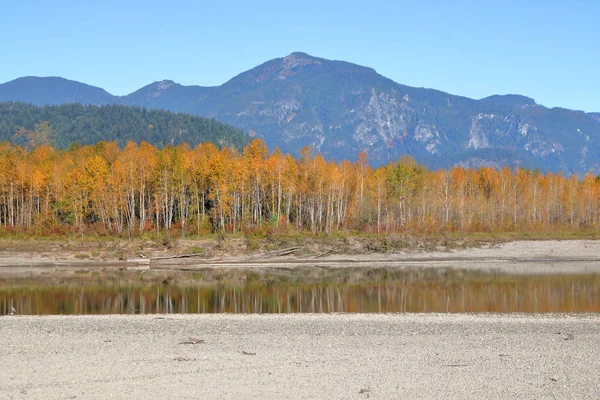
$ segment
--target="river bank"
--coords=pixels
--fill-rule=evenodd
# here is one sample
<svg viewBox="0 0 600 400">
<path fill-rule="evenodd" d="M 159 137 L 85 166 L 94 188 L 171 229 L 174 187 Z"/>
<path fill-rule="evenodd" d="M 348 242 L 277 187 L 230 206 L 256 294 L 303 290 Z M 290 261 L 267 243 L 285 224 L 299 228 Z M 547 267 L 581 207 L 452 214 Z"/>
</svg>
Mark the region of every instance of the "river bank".
<svg viewBox="0 0 600 400">
<path fill-rule="evenodd" d="M 373 268 L 463 270 L 517 274 L 600 274 L 600 240 L 544 240 L 539 241 L 518 241 L 498 244 L 484 243 L 476 247 L 460 248 L 437 247 L 433 249 L 412 248 L 382 252 L 365 251 L 364 243 L 355 244 L 355 252 L 346 248 L 324 247 L 298 246 L 251 252 L 244 250 L 234 251 L 230 248 L 226 251 L 206 250 L 199 252 L 198 242 L 182 243 L 175 249 L 146 246 L 143 253 L 132 254 L 131 248 L 142 246 L 139 242 L 121 242 L 107 243 L 79 242 L 71 243 L 0 241 L 0 280 L 41 280 L 48 279 L 61 280 L 108 277 L 114 279 L 156 281 L 185 279 L 179 272 L 210 271 L 203 275 L 218 277 L 236 270 L 249 270 L 259 275 L 269 272 L 280 274 L 290 270 L 312 269 L 332 271 L 341 268 Z M 128 248 L 129 258 L 117 257 L 113 254 L 122 254 L 124 246 Z M 112 246 L 119 250 L 109 251 Z"/>
</svg>

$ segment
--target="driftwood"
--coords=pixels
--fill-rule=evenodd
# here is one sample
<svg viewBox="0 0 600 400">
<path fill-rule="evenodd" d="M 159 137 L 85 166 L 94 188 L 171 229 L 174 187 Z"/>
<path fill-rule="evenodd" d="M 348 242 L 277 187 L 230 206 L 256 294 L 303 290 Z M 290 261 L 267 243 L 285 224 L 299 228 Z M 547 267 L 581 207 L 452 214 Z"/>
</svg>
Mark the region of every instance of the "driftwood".
<svg viewBox="0 0 600 400">
<path fill-rule="evenodd" d="M 192 253 L 190 254 L 185 254 L 168 256 L 158 257 L 154 257 L 150 258 L 151 261 L 158 260 L 175 259 L 186 258 L 190 258 L 204 256 L 204 253 Z"/>
<path fill-rule="evenodd" d="M 179 343 L 182 344 L 189 344 L 194 345 L 204 343 L 204 341 L 203 339 L 191 338 L 190 336 L 190 338 Z"/>
<path fill-rule="evenodd" d="M 245 355 L 249 355 L 253 356 L 257 354 L 254 352 L 252 352 L 242 351 L 242 354 Z"/>
<path fill-rule="evenodd" d="M 291 254 L 292 253 L 301 248 L 299 247 L 290 247 L 292 248 L 288 248 L 269 252 L 265 254 L 265 257 L 278 257 Z"/>
<path fill-rule="evenodd" d="M 333 252 L 333 249 L 330 249 L 326 251 L 315 255 L 314 254 L 313 258 L 319 258 L 329 254 Z"/>
<path fill-rule="evenodd" d="M 279 250 L 274 252 L 270 252 L 269 255 L 271 257 L 288 255 L 295 252 L 295 251 L 300 249 L 300 247 L 291 247 L 291 248 Z"/>
<path fill-rule="evenodd" d="M 291 254 L 295 252 L 297 250 L 301 248 L 302 247 L 293 247 L 289 248 L 277 250 L 276 250 L 264 253 L 256 254 L 250 257 L 251 260 L 258 260 L 275 257 L 279 257 Z"/>
<path fill-rule="evenodd" d="M 176 357 L 175 356 L 174 361 L 186 361 L 184 362 L 190 361 L 194 361 L 198 360 L 195 358 L 185 357 L 179 356 L 181 357 Z"/>
</svg>

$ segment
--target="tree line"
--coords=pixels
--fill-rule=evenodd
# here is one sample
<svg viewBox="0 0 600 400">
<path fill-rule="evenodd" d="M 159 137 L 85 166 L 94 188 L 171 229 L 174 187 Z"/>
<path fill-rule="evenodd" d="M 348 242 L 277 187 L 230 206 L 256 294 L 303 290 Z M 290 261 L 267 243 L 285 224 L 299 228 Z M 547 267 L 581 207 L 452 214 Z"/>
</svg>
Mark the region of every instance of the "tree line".
<svg viewBox="0 0 600 400">
<path fill-rule="evenodd" d="M 600 180 L 590 173 L 582 177 L 522 169 L 466 168 L 431 171 L 407 156 L 375 170 L 369 166 L 366 152 L 362 152 L 355 161 L 329 162 L 306 146 L 297 159 L 277 150 L 270 152 L 261 140 L 255 139 L 239 151 L 226 147 L 220 149 L 210 143 L 202 143 L 194 147 L 184 144 L 159 148 L 147 143 L 129 142 L 121 149 L 116 142 L 106 142 L 60 150 L 44 144 L 30 149 L 6 142 L 0 143 L 0 224 L 5 231 L 15 229 L 43 234 L 61 232 L 125 235 L 170 231 L 190 235 L 217 232 L 252 232 L 258 229 L 270 229 L 285 232 L 328 233 L 338 231 L 354 231 L 378 233 L 403 232 L 578 230 L 600 227 Z"/>
</svg>

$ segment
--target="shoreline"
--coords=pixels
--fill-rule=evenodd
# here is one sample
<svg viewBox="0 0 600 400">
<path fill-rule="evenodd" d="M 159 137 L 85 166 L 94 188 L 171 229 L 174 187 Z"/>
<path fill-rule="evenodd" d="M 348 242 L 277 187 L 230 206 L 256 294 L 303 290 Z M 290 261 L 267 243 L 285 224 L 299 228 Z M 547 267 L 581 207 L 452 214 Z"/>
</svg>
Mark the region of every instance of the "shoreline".
<svg viewBox="0 0 600 400">
<path fill-rule="evenodd" d="M 29 252 L 22 249 L 3 249 L 0 253 L 0 279 L 44 279 L 48 277 L 68 277 L 74 274 L 113 272 L 138 274 L 183 273 L 208 270 L 227 270 L 282 271 L 303 269 L 334 270 L 346 268 L 356 269 L 383 268 L 407 270 L 414 269 L 461 270 L 518 275 L 541 274 L 600 274 L 600 240 L 551 240 L 547 241 L 518 241 L 465 249 L 376 253 L 337 254 L 331 251 L 311 254 L 289 254 L 279 255 L 281 251 L 237 255 L 228 253 L 212 258 L 182 256 L 176 253 L 172 259 L 162 254 L 157 257 L 155 253 L 147 258 L 123 260 L 109 259 L 77 259 L 75 249 L 64 248 L 55 254 L 46 250 Z"/>
</svg>

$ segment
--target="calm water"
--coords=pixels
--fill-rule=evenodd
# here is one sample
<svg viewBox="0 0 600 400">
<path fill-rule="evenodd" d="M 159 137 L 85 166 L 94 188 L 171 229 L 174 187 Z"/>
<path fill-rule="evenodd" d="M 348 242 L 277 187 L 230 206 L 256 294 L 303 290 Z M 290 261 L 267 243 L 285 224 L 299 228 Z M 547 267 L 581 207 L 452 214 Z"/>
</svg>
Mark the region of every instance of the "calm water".
<svg viewBox="0 0 600 400">
<path fill-rule="evenodd" d="M 317 313 L 348 312 L 352 313 L 481 312 L 511 313 L 516 312 L 600 312 L 600 275 L 555 276 L 467 276 L 463 273 L 437 274 L 424 277 L 421 271 L 418 275 L 379 270 L 373 277 L 370 272 L 358 279 L 349 280 L 344 273 L 303 284 L 307 279 L 292 279 L 276 282 L 271 279 L 255 279 L 241 283 L 211 282 L 175 283 L 171 281 L 149 284 L 124 283 L 113 280 L 105 284 L 75 282 L 49 285 L 37 284 L 25 286 L 3 283 L 0 287 L 0 315 L 8 315 L 15 309 L 17 314 L 93 314 L 204 313 Z"/>
</svg>

